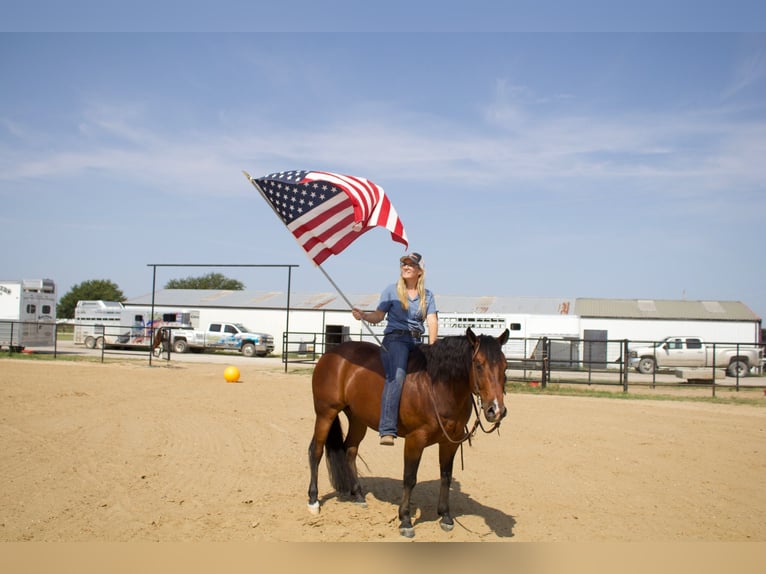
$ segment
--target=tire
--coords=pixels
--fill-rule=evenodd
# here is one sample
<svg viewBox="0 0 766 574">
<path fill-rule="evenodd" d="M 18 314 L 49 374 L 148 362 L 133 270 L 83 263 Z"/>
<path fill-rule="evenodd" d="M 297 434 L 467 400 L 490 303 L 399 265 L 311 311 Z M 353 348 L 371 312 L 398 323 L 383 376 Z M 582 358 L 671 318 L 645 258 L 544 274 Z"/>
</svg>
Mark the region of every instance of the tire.
<svg viewBox="0 0 766 574">
<path fill-rule="evenodd" d="M 85 339 L 84 344 L 86 348 L 90 349 L 94 349 L 96 346 L 96 340 L 94 337 L 88 336 Z"/>
<path fill-rule="evenodd" d="M 748 376 L 749 369 L 747 363 L 743 361 L 739 360 L 733 360 L 729 365 L 727 369 L 727 374 L 731 377 L 738 377 L 742 378 Z"/>
<path fill-rule="evenodd" d="M 246 357 L 254 357 L 256 354 L 256 348 L 254 344 L 249 342 L 243 344 L 241 348 L 242 354 Z"/>
<path fill-rule="evenodd" d="M 639 362 L 637 368 L 638 371 L 643 374 L 653 374 L 656 368 L 655 361 L 652 357 L 643 357 Z"/>
<path fill-rule="evenodd" d="M 176 339 L 173 343 L 173 349 L 175 353 L 181 354 L 186 353 L 189 349 L 188 342 L 184 339 Z"/>
<path fill-rule="evenodd" d="M 100 349 L 104 348 L 104 338 L 102 337 L 98 337 L 95 342 L 95 348 Z"/>
</svg>

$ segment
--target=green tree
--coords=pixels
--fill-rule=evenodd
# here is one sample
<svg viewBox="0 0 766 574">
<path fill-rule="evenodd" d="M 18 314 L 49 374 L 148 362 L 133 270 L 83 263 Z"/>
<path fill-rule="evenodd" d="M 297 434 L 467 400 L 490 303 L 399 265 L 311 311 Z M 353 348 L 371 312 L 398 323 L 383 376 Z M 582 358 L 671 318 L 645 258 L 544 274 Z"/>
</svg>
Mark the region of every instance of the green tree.
<svg viewBox="0 0 766 574">
<path fill-rule="evenodd" d="M 97 279 L 84 281 L 74 286 L 63 296 L 59 300 L 57 307 L 57 318 L 74 318 L 75 307 L 78 301 L 83 300 L 94 300 L 117 301 L 122 302 L 126 300 L 125 296 L 118 286 L 110 280 Z"/>
<path fill-rule="evenodd" d="M 211 289 L 232 290 L 239 291 L 245 288 L 244 284 L 238 280 L 229 278 L 219 273 L 212 273 L 198 277 L 189 277 L 182 279 L 171 279 L 165 284 L 165 289 Z"/>
</svg>

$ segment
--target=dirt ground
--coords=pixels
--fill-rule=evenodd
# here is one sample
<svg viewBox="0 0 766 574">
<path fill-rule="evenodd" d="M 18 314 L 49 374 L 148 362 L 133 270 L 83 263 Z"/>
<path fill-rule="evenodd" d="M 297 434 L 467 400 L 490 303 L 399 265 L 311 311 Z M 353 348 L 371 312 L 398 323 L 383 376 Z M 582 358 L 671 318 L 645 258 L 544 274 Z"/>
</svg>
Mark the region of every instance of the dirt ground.
<svg viewBox="0 0 766 574">
<path fill-rule="evenodd" d="M 393 448 L 379 447 L 372 432 L 362 445 L 360 467 L 367 496 L 366 509 L 335 498 L 322 464 L 319 487 L 322 510 L 316 517 L 307 511 L 307 449 L 314 425 L 309 372 L 240 359 L 241 382 L 225 383 L 222 365 L 201 363 L 151 367 L 137 360 L 111 364 L 3 359 L 0 363 L 0 542 L 207 542 L 230 541 L 342 542 L 403 541 L 398 532 L 397 507 L 400 495 L 402 440 Z M 509 415 L 498 435 L 479 434 L 456 461 L 451 503 L 457 525 L 449 534 L 439 528 L 435 507 L 439 477 L 435 446 L 426 451 L 413 497 L 416 541 L 581 542 L 766 542 L 766 407 L 719 404 L 552 396 L 511 393 L 506 396 Z"/>
</svg>

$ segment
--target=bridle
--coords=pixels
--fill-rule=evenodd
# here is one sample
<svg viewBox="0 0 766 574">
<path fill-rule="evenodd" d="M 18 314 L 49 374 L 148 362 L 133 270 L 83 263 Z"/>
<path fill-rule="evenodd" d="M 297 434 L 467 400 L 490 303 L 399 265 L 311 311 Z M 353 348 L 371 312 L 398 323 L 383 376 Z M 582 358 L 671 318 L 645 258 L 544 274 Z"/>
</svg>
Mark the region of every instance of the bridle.
<svg viewBox="0 0 766 574">
<path fill-rule="evenodd" d="M 480 391 L 478 387 L 478 377 L 475 360 L 479 350 L 479 344 L 475 344 L 471 359 L 474 383 L 474 388 L 471 393 L 471 400 L 476 419 L 470 431 L 465 426 L 465 432 L 463 437 L 457 440 L 451 438 L 445 428 L 442 420 L 439 414 L 435 399 L 432 385 L 429 385 L 429 393 L 436 417 L 443 434 L 448 441 L 454 444 L 461 444 L 473 437 L 479 426 L 484 433 L 489 434 L 495 431 L 499 432 L 499 428 L 502 418 L 496 422 L 487 430 L 482 423 L 480 415 L 481 400 Z"/>
</svg>

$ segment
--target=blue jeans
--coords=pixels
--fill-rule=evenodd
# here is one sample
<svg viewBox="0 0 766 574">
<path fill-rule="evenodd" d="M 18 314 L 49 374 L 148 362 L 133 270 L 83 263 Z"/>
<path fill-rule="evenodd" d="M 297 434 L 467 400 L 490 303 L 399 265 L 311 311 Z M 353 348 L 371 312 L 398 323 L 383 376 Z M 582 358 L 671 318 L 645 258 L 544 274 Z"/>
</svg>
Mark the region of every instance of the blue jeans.
<svg viewBox="0 0 766 574">
<path fill-rule="evenodd" d="M 419 343 L 411 335 L 389 333 L 384 336 L 381 357 L 385 373 L 385 382 L 382 397 L 381 413 L 379 424 L 379 436 L 397 436 L 397 426 L 400 400 L 410 351 Z"/>
</svg>

